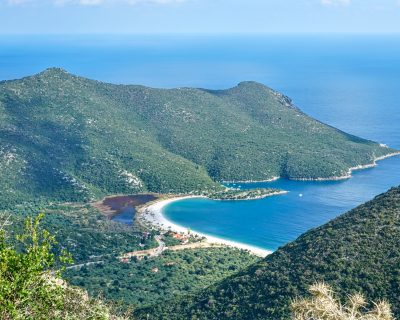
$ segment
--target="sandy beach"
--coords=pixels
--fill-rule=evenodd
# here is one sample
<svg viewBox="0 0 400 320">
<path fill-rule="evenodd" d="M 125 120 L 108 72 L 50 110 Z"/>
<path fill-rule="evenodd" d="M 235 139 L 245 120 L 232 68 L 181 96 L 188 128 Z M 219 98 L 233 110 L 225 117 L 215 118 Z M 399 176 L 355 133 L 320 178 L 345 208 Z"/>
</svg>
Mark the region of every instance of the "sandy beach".
<svg viewBox="0 0 400 320">
<path fill-rule="evenodd" d="M 208 197 L 196 196 L 183 196 L 181 197 L 176 197 L 157 201 L 141 208 L 138 217 L 142 223 L 150 227 L 154 227 L 163 230 L 168 230 L 180 233 L 188 233 L 188 228 L 182 226 L 174 223 L 166 218 L 163 214 L 163 208 L 170 203 L 184 199 L 195 198 L 206 198 Z M 247 250 L 258 256 L 264 257 L 273 252 L 271 251 L 235 241 L 225 239 L 190 230 L 191 234 L 206 238 L 207 243 L 221 244 Z M 375 159 L 372 163 L 364 165 L 357 166 L 349 169 L 349 171 L 347 175 L 335 177 L 315 179 L 297 179 L 300 180 L 338 180 L 351 178 L 351 173 L 356 170 L 359 170 L 376 166 L 378 161 L 394 156 L 400 155 L 400 152 L 395 152 Z M 286 190 L 268 195 L 269 196 L 277 194 L 286 193 Z M 275 176 L 274 180 L 278 178 Z"/>
<path fill-rule="evenodd" d="M 188 233 L 188 228 L 178 225 L 165 218 L 163 214 L 163 208 L 170 203 L 184 199 L 195 198 L 203 198 L 200 196 L 185 196 L 183 197 L 178 197 L 157 201 L 157 202 L 141 208 L 139 213 L 141 221 L 146 224 L 164 230 L 169 230 L 180 233 Z M 272 251 L 249 245 L 234 241 L 220 238 L 191 230 L 190 229 L 190 233 L 197 236 L 204 237 L 208 243 L 221 244 L 238 248 L 250 251 L 252 253 L 261 257 L 264 257 L 272 253 Z"/>
</svg>

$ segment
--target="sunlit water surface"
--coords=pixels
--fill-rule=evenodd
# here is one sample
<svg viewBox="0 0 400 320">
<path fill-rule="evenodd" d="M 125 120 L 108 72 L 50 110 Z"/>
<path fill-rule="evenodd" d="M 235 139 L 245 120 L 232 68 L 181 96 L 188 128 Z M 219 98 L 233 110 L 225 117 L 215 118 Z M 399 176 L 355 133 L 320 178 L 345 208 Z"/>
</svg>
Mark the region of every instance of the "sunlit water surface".
<svg viewBox="0 0 400 320">
<path fill-rule="evenodd" d="M 230 36 L 125 36 L 35 37 L 1 36 L 0 41 L 0 79 L 17 78 L 39 72 L 48 67 L 62 67 L 73 73 L 108 82 L 140 84 L 158 87 L 170 87 L 191 86 L 217 89 L 231 87 L 244 80 L 253 80 L 261 82 L 290 96 L 303 111 L 320 120 L 350 133 L 400 148 L 400 36 Z M 174 222 L 198 231 L 259 246 L 269 249 L 274 249 L 294 239 L 307 230 L 320 225 L 390 188 L 400 184 L 400 156 L 380 162 L 378 167 L 357 172 L 351 180 L 331 182 L 299 182 L 280 180 L 266 184 L 240 185 L 244 188 L 259 187 L 276 187 L 291 191 L 287 194 L 254 201 L 225 202 L 200 199 L 184 200 L 169 205 L 165 210 L 166 216 Z"/>
</svg>

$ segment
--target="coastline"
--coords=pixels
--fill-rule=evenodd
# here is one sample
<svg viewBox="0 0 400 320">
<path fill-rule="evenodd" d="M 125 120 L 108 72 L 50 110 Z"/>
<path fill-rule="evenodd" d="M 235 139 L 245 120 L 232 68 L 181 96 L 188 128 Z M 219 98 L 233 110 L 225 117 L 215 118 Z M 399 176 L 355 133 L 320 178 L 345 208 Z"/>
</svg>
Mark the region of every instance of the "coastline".
<svg viewBox="0 0 400 320">
<path fill-rule="evenodd" d="M 164 196 L 139 206 L 135 206 L 136 212 L 135 219 L 141 224 L 149 228 L 155 228 L 160 230 L 177 232 L 178 233 L 187 233 L 189 229 L 173 222 L 167 219 L 163 214 L 163 208 L 170 203 L 184 199 L 197 198 L 203 198 L 218 201 L 229 201 L 252 200 L 261 199 L 266 197 L 288 193 L 288 191 L 283 190 L 249 199 L 213 199 L 206 196 L 197 195 L 183 196 L 174 195 Z M 222 238 L 191 230 L 190 231 L 191 234 L 204 238 L 206 243 L 224 245 L 230 246 L 249 251 L 257 256 L 264 257 L 272 253 L 272 251 L 235 241 Z M 348 174 L 342 176 L 323 178 L 306 178 L 292 179 L 290 180 L 307 181 L 327 181 L 348 179 L 352 177 L 351 173 L 356 170 L 360 170 L 375 167 L 378 161 L 391 157 L 400 155 L 400 151 L 375 158 L 371 164 L 361 165 L 349 168 Z M 99 206 L 100 201 L 94 205 L 99 209 L 108 209 L 106 214 L 110 214 L 112 210 L 104 206 Z M 279 177 L 274 177 L 275 178 L 266 181 L 273 181 L 279 179 Z M 257 182 L 255 181 L 247 181 L 250 182 Z"/>
<path fill-rule="evenodd" d="M 246 183 L 253 183 L 268 182 L 272 182 L 280 179 L 282 177 L 276 176 L 273 177 L 269 179 L 263 180 L 229 180 L 225 180 L 221 181 L 222 184 L 227 183 L 231 184 Z"/>
<path fill-rule="evenodd" d="M 289 180 L 298 181 L 331 181 L 344 180 L 348 179 L 352 177 L 352 172 L 355 171 L 370 168 L 377 166 L 377 162 L 388 158 L 400 155 L 400 151 L 398 151 L 381 156 L 374 159 L 371 163 L 363 165 L 359 165 L 354 167 L 349 167 L 347 174 L 340 176 L 334 176 L 323 178 L 288 178 Z M 253 183 L 272 182 L 280 179 L 283 177 L 277 176 L 272 177 L 272 178 L 264 180 L 249 180 L 227 181 L 223 181 L 220 183 L 231 183 L 229 184 L 237 183 L 235 184 L 242 183 Z"/>
<path fill-rule="evenodd" d="M 289 191 L 283 190 L 279 190 L 281 191 L 276 191 L 266 194 L 255 197 L 250 198 L 230 199 L 229 198 L 227 199 L 211 198 L 207 196 L 200 196 L 198 197 L 202 197 L 215 201 L 242 201 L 257 200 L 262 199 L 273 196 L 277 195 L 281 195 L 289 193 Z"/>
<path fill-rule="evenodd" d="M 169 220 L 163 215 L 163 208 L 173 202 L 185 199 L 198 198 L 208 198 L 204 196 L 182 196 L 166 199 L 161 199 L 146 206 L 141 207 L 138 211 L 137 217 L 140 221 L 142 223 L 149 227 L 160 229 L 166 231 L 171 231 L 179 233 L 187 233 L 188 229 Z M 240 249 L 247 250 L 257 256 L 264 257 L 272 253 L 272 251 L 235 241 L 225 239 L 191 230 L 190 233 L 197 236 L 204 237 L 206 242 L 212 244 L 222 244 Z"/>
<path fill-rule="evenodd" d="M 350 167 L 347 174 L 342 176 L 336 176 L 324 178 L 290 178 L 290 180 L 299 181 L 329 181 L 344 180 L 349 179 L 352 177 L 352 173 L 353 171 L 362 170 L 364 169 L 376 167 L 378 165 L 377 162 L 385 159 L 388 158 L 400 155 L 400 151 L 399 151 L 375 158 L 372 163 L 367 164 L 363 165 L 359 165 L 354 167 Z"/>
</svg>

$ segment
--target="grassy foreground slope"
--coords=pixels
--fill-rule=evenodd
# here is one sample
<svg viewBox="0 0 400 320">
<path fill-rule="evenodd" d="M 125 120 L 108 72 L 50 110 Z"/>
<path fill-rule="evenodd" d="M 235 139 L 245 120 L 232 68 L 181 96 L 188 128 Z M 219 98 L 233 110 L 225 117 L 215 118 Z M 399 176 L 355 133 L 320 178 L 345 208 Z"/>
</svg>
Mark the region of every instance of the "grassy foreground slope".
<svg viewBox="0 0 400 320">
<path fill-rule="evenodd" d="M 348 294 L 359 292 L 365 293 L 369 301 L 388 300 L 392 306 L 395 318 L 400 318 L 400 187 L 387 192 L 320 227 L 306 233 L 293 242 L 281 248 L 268 257 L 236 275 L 193 296 L 144 310 L 143 314 L 150 313 L 150 319 L 255 319 L 290 319 L 290 300 L 298 296 L 306 296 L 308 287 L 317 281 L 326 281 L 345 300 Z"/>
<path fill-rule="evenodd" d="M 231 89 L 218 91 L 190 88 L 156 89 L 140 86 L 107 84 L 72 75 L 60 69 L 53 68 L 33 76 L 17 80 L 0 82 L 0 202 L 2 207 L 35 197 L 64 201 L 80 201 L 99 197 L 106 194 L 133 193 L 141 191 L 172 192 L 194 192 L 219 189 L 218 180 L 263 180 L 278 176 L 293 178 L 325 178 L 347 174 L 349 167 L 371 163 L 375 158 L 394 151 L 375 143 L 352 136 L 312 119 L 293 106 L 288 98 L 256 82 L 244 82 Z"/>
</svg>

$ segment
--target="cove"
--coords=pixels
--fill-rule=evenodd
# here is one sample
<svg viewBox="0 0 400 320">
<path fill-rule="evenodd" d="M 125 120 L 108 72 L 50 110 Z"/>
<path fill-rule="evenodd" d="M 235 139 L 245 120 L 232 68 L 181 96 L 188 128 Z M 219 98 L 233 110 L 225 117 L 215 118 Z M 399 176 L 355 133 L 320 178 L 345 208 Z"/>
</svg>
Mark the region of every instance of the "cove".
<svg viewBox="0 0 400 320">
<path fill-rule="evenodd" d="M 189 36 L 70 36 L 69 40 L 61 43 L 58 36 L 18 37 L 20 36 L 0 36 L 0 79 L 18 78 L 41 71 L 48 67 L 58 66 L 76 74 L 108 82 L 139 84 L 158 87 L 200 87 L 212 89 L 225 89 L 245 80 L 258 81 L 289 96 L 302 111 L 321 121 L 352 134 L 386 144 L 400 150 L 400 40 L 399 35 L 295 35 L 280 35 L 211 36 L 207 35 L 197 37 Z M 194 199 L 177 202 L 166 207 L 165 215 L 174 222 L 209 234 L 260 246 L 269 249 L 274 249 L 290 241 L 311 228 L 316 227 L 400 183 L 400 163 L 399 156 L 379 162 L 379 167 L 356 172 L 351 180 L 330 182 L 302 182 L 279 180 L 269 184 L 257 184 L 241 185 L 243 189 L 258 186 L 278 187 L 290 191 L 288 194 L 249 202 L 223 202 L 200 199 Z M 130 224 L 135 210 L 127 208 L 115 220 L 122 219 Z"/>
<path fill-rule="evenodd" d="M 280 188 L 290 192 L 286 194 L 263 199 L 247 201 L 218 201 L 199 198 L 179 200 L 165 207 L 163 212 L 166 218 L 177 224 L 199 232 L 260 247 L 269 250 L 274 250 L 287 243 L 294 240 L 303 233 L 313 228 L 317 227 L 384 192 L 391 187 L 400 185 L 400 157 L 396 156 L 379 162 L 377 167 L 353 172 L 353 177 L 347 180 L 337 181 L 293 181 L 282 179 L 273 182 L 263 183 L 229 184 L 228 186 L 238 187 L 245 189 L 260 187 Z"/>
</svg>

